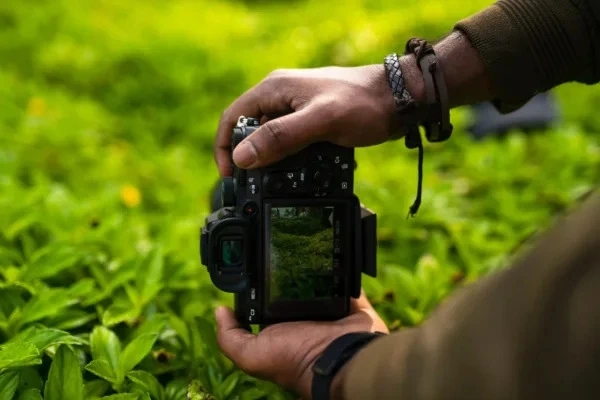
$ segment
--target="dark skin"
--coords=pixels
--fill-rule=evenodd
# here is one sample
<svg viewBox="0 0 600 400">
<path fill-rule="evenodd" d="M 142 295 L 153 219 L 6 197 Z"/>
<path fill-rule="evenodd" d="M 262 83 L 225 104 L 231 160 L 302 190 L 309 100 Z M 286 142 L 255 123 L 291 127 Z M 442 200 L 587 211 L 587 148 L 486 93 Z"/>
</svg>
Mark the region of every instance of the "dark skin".
<svg viewBox="0 0 600 400">
<path fill-rule="evenodd" d="M 385 143 L 393 133 L 403 130 L 403 121 L 397 114 L 383 64 L 348 68 L 332 67 L 313 69 L 276 71 L 241 96 L 222 115 L 215 143 L 215 157 L 221 176 L 230 176 L 232 171 L 230 160 L 231 132 L 240 115 L 260 118 L 262 126 L 235 149 L 232 160 L 240 167 L 247 169 L 258 168 L 280 160 L 315 142 L 328 141 L 342 146 L 361 147 Z M 296 392 L 304 399 L 310 399 L 311 366 L 326 346 L 342 334 L 355 331 L 374 331 L 389 332 L 363 293 L 360 299 L 353 301 L 351 315 L 341 320 L 332 322 L 292 322 L 273 325 L 254 335 L 239 326 L 231 310 L 223 307 L 216 311 L 219 344 L 224 353 L 243 370 L 252 375 L 270 380 Z M 481 61 L 467 39 L 458 32 L 454 32 L 434 46 L 444 74 L 452 107 L 493 99 L 494 91 Z M 424 96 L 423 81 L 413 56 L 402 56 L 401 62 L 408 89 L 414 99 L 420 101 Z M 332 399 L 344 399 L 341 390 L 344 374 L 343 368 L 335 378 L 331 391 Z"/>
<path fill-rule="evenodd" d="M 330 67 L 311 69 L 277 70 L 241 96 L 225 110 L 220 121 L 215 142 L 215 157 L 221 176 L 231 176 L 231 132 L 240 115 L 261 118 L 261 128 L 237 147 L 233 154 L 234 162 L 241 168 L 257 168 L 270 164 L 298 151 L 316 141 L 328 141 L 342 146 L 359 147 L 376 145 L 387 141 L 390 134 L 402 129 L 403 123 L 396 111 L 383 64 L 356 67 Z M 434 47 L 443 68 L 452 107 L 490 99 L 493 93 L 490 81 L 486 76 L 482 62 L 466 38 L 456 31 Z M 409 92 L 415 100 L 420 101 L 424 96 L 423 81 L 413 56 L 402 56 L 401 61 Z"/>
</svg>

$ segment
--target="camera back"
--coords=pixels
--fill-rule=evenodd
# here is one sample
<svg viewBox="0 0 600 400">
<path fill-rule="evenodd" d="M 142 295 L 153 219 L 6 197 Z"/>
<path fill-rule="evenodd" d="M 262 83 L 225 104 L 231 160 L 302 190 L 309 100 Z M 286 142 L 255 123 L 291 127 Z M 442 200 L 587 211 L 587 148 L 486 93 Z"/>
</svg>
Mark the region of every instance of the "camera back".
<svg viewBox="0 0 600 400">
<path fill-rule="evenodd" d="M 202 233 L 202 248 L 203 262 L 208 268 L 215 285 L 223 290 L 235 293 L 235 310 L 238 320 L 251 324 L 262 324 L 298 320 L 334 320 L 348 315 L 350 298 L 359 296 L 362 271 L 375 277 L 375 240 L 376 216 L 361 205 L 354 191 L 354 149 L 327 143 L 315 143 L 295 154 L 265 168 L 245 170 L 234 167 L 233 176 L 225 178 L 222 183 L 222 208 L 210 215 Z M 259 120 L 241 117 L 232 134 L 232 150 L 260 127 Z"/>
</svg>

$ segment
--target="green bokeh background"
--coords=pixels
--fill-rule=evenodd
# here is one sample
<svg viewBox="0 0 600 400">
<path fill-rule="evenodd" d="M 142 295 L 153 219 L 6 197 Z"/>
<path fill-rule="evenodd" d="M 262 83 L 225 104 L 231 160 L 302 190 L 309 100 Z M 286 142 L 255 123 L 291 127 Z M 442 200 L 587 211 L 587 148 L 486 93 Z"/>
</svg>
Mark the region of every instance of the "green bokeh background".
<svg viewBox="0 0 600 400">
<path fill-rule="evenodd" d="M 455 22 L 485 7 L 492 1 L 432 0 L 262 1 L 156 0 L 134 1 L 104 0 L 5 0 L 0 3 L 0 292 L 0 344 L 34 323 L 18 317 L 19 310 L 51 293 L 74 296 L 73 301 L 35 318 L 35 324 L 63 329 L 86 340 L 94 326 L 103 324 L 115 331 L 124 344 L 139 324 L 165 314 L 169 320 L 153 350 L 167 349 L 171 357 L 165 367 L 152 352 L 138 368 L 155 374 L 162 384 L 185 385 L 193 378 L 217 398 L 283 398 L 290 397 L 272 385 L 246 377 L 221 356 L 214 342 L 212 311 L 217 303 L 231 304 L 231 297 L 214 290 L 198 257 L 198 233 L 209 210 L 209 195 L 218 176 L 212 157 L 213 136 L 221 113 L 228 104 L 274 69 L 381 63 L 385 55 L 402 49 L 409 36 L 439 39 Z M 555 90 L 563 118 L 556 128 L 530 134 L 516 131 L 507 136 L 476 142 L 464 131 L 471 117 L 468 108 L 453 110 L 452 117 L 456 129 L 451 142 L 426 146 L 423 203 L 417 219 L 405 219 L 416 190 L 416 151 L 408 151 L 401 141 L 357 151 L 356 191 L 362 201 L 379 215 L 379 277 L 365 279 L 365 290 L 392 329 L 419 324 L 452 290 L 504 265 L 529 236 L 549 225 L 553 218 L 573 206 L 600 179 L 600 88 L 569 83 Z M 40 376 L 45 379 L 52 352 L 41 356 Z M 144 392 L 132 382 L 106 391 Z M 91 360 L 88 347 L 77 347 L 82 367 Z M 90 284 L 75 294 L 59 290 L 83 281 Z M 186 348 L 195 331 L 203 343 L 192 352 Z M 71 252 L 74 261 L 66 263 L 63 251 Z M 85 371 L 86 382 L 97 378 Z"/>
</svg>

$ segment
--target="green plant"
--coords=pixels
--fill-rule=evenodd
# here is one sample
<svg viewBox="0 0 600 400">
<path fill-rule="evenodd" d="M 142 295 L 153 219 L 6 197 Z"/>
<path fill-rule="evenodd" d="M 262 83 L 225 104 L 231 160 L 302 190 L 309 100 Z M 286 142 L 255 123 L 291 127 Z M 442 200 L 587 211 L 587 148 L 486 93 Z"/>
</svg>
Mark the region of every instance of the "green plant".
<svg viewBox="0 0 600 400">
<path fill-rule="evenodd" d="M 208 211 L 210 191 L 218 177 L 212 158 L 212 141 L 220 113 L 234 98 L 275 68 L 378 63 L 412 34 L 438 38 L 457 20 L 481 8 L 491 1 L 383 0 L 349 0 L 332 16 L 332 3 L 318 0 L 286 2 L 193 1 L 127 1 L 24 0 L 0 2 L 0 293 L 0 400 L 68 399 L 167 400 L 205 398 L 250 400 L 295 398 L 274 385 L 246 376 L 221 354 L 216 343 L 212 312 L 216 304 L 232 304 L 232 298 L 214 289 L 198 258 L 198 232 Z M 416 219 L 405 220 L 416 186 L 416 155 L 399 142 L 357 151 L 358 165 L 356 187 L 360 200 L 378 213 L 379 277 L 363 281 L 366 291 L 380 313 L 393 328 L 418 324 L 453 290 L 503 266 L 526 238 L 549 224 L 556 215 L 574 206 L 578 198 L 600 180 L 600 152 L 597 104 L 600 88 L 568 85 L 556 91 L 565 119 L 557 128 L 535 133 L 513 132 L 505 137 L 475 142 L 465 132 L 469 109 L 453 110 L 456 131 L 450 142 L 426 146 L 423 206 Z"/>
</svg>

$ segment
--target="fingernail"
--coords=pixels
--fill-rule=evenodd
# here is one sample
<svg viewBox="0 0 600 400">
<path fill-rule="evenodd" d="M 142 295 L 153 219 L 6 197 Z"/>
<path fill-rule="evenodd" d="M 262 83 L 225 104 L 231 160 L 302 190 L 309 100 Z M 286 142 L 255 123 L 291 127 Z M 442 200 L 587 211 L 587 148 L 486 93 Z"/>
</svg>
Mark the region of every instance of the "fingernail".
<svg viewBox="0 0 600 400">
<path fill-rule="evenodd" d="M 214 311 L 217 322 L 224 317 L 227 311 L 225 306 L 217 306 Z"/>
<path fill-rule="evenodd" d="M 257 159 L 257 155 L 254 147 L 251 143 L 247 142 L 243 142 L 235 148 L 233 155 L 233 159 L 237 166 L 241 168 L 247 168 L 251 166 L 255 163 Z"/>
</svg>

